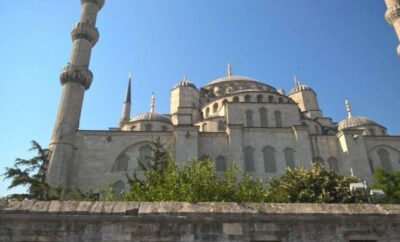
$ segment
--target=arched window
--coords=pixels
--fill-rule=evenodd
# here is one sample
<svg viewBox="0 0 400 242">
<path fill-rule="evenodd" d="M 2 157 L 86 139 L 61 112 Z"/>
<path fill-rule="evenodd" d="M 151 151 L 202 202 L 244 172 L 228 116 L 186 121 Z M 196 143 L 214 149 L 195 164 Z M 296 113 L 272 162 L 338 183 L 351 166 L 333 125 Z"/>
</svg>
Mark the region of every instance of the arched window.
<svg viewBox="0 0 400 242">
<path fill-rule="evenodd" d="M 207 123 L 203 123 L 203 132 L 206 132 L 207 130 Z"/>
<path fill-rule="evenodd" d="M 135 126 L 131 126 L 130 129 L 131 131 L 135 131 L 136 126 L 135 128 Z"/>
<path fill-rule="evenodd" d="M 287 148 L 284 150 L 284 154 L 286 163 L 286 167 L 294 168 L 295 166 L 294 154 L 294 150 L 291 148 Z"/>
<path fill-rule="evenodd" d="M 152 124 L 145 124 L 145 131 L 152 131 Z"/>
<path fill-rule="evenodd" d="M 225 130 L 225 126 L 224 121 L 220 120 L 219 122 L 218 120 L 218 131 L 224 131 Z"/>
<path fill-rule="evenodd" d="M 282 124 L 282 115 L 280 111 L 276 111 L 274 112 L 276 127 L 280 127 L 284 126 Z"/>
<path fill-rule="evenodd" d="M 145 168 L 149 166 L 152 155 L 152 148 L 148 145 L 144 145 L 146 146 L 142 146 L 139 150 L 140 154 L 139 152 L 138 169 L 139 170 L 145 170 Z"/>
<path fill-rule="evenodd" d="M 247 127 L 253 127 L 253 111 L 249 110 L 247 110 L 246 113 L 246 117 Z"/>
<path fill-rule="evenodd" d="M 339 169 L 339 161 L 334 157 L 329 157 L 327 161 L 328 161 L 329 166 L 330 170 L 335 171 L 333 172 L 337 172 L 341 171 Z"/>
<path fill-rule="evenodd" d="M 257 102 L 259 103 L 263 102 L 263 96 L 264 95 L 260 94 L 258 95 L 257 96 Z"/>
<path fill-rule="evenodd" d="M 279 103 L 283 103 L 283 98 L 281 97 L 279 97 L 278 101 Z"/>
<path fill-rule="evenodd" d="M 117 158 L 114 164 L 112 171 L 117 171 L 115 172 L 122 171 L 127 171 L 128 168 L 128 164 L 129 158 L 125 153 L 121 153 Z"/>
<path fill-rule="evenodd" d="M 218 103 L 215 103 L 213 106 L 213 113 L 216 113 L 218 110 Z"/>
<path fill-rule="evenodd" d="M 380 148 L 377 152 L 383 169 L 388 172 L 391 172 L 392 170 L 392 166 L 390 158 L 390 154 L 389 153 L 386 149 L 382 148 Z"/>
<path fill-rule="evenodd" d="M 229 100 L 225 99 L 222 101 L 222 105 L 226 105 L 224 104 L 228 103 L 228 101 Z"/>
<path fill-rule="evenodd" d="M 268 127 L 268 117 L 267 110 L 265 108 L 261 108 L 260 110 L 259 108 L 260 122 L 260 126 L 263 127 Z"/>
<path fill-rule="evenodd" d="M 226 170 L 226 161 L 225 157 L 221 155 L 222 156 L 218 156 L 216 160 L 216 170 L 217 172 L 221 172 Z"/>
<path fill-rule="evenodd" d="M 124 182 L 120 181 L 118 181 L 113 184 L 114 192 L 114 196 L 115 200 L 120 200 L 121 198 L 121 196 L 125 189 L 125 185 Z"/>
<path fill-rule="evenodd" d="M 168 131 L 168 127 L 165 125 L 162 126 L 162 131 Z"/>
<path fill-rule="evenodd" d="M 271 102 L 272 103 L 274 99 L 273 96 L 268 96 L 268 102 Z"/>
<path fill-rule="evenodd" d="M 369 128 L 369 131 L 370 135 L 376 135 L 375 129 L 373 128 Z"/>
<path fill-rule="evenodd" d="M 316 164 L 324 165 L 324 160 L 320 157 L 318 156 L 313 158 L 313 163 L 318 163 Z"/>
<path fill-rule="evenodd" d="M 254 149 L 253 147 L 248 146 L 244 148 L 244 157 L 245 167 L 245 171 L 253 171 L 255 170 L 254 161 L 253 153 Z"/>
<path fill-rule="evenodd" d="M 205 114 L 207 118 L 209 115 L 210 111 L 209 107 L 207 107 L 205 112 L 207 113 Z"/>
<path fill-rule="evenodd" d="M 271 147 L 265 147 L 263 150 L 264 166 L 265 172 L 268 173 L 273 173 L 277 172 L 276 163 L 275 153 L 275 149 Z"/>
<path fill-rule="evenodd" d="M 246 103 L 247 102 L 251 102 L 251 96 L 249 95 L 245 95 L 244 99 Z"/>
<path fill-rule="evenodd" d="M 239 98 L 240 97 L 236 96 L 235 97 L 234 96 L 232 101 L 235 102 L 239 102 Z"/>
</svg>

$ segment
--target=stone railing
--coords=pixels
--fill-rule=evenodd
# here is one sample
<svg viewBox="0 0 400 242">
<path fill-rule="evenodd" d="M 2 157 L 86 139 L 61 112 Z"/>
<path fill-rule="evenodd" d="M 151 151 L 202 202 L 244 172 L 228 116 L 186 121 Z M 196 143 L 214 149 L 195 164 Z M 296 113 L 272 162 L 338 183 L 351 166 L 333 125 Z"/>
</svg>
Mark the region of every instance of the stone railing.
<svg viewBox="0 0 400 242">
<path fill-rule="evenodd" d="M 400 241 L 400 205 L 334 204 L 278 204 L 198 203 L 176 202 L 100 202 L 52 201 L 48 202 L 27 200 L 20 202 L 7 202 L 3 200 L 0 204 L 0 241 L 341 241 L 360 240 L 383 241 Z"/>
</svg>

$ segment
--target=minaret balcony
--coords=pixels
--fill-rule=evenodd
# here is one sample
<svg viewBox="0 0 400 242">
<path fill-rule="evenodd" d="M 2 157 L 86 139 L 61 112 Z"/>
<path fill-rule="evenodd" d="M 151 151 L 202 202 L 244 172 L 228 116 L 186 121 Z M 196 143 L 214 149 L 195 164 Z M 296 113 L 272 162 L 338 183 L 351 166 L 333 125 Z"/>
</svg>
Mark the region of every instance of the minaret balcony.
<svg viewBox="0 0 400 242">
<path fill-rule="evenodd" d="M 81 0 L 81 3 L 82 5 L 86 3 L 91 3 L 96 4 L 99 10 L 103 7 L 105 0 Z"/>
<path fill-rule="evenodd" d="M 385 13 L 385 18 L 386 20 L 389 24 L 393 25 L 394 21 L 395 21 L 400 18 L 400 5 L 398 4 L 395 5 L 387 9 L 387 11 Z"/>
<path fill-rule="evenodd" d="M 84 89 L 89 89 L 93 79 L 93 75 L 91 71 L 86 67 L 79 66 L 68 64 L 61 70 L 60 76 L 60 80 L 62 85 L 63 85 L 69 82 L 73 82 L 78 83 L 84 86 L 86 88 Z"/>
<path fill-rule="evenodd" d="M 88 22 L 79 22 L 73 26 L 71 33 L 72 40 L 74 41 L 78 39 L 84 39 L 90 42 L 93 47 L 97 42 L 99 38 L 99 33 L 96 27 L 92 26 L 94 25 Z"/>
</svg>

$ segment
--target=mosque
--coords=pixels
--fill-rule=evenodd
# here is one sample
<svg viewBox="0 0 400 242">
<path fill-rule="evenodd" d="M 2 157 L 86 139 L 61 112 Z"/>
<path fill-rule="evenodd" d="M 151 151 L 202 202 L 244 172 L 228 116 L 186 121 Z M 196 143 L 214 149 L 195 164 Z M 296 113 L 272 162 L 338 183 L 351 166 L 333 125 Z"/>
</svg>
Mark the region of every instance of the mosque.
<svg viewBox="0 0 400 242">
<path fill-rule="evenodd" d="M 88 67 L 92 47 L 96 44 L 99 35 L 95 25 L 97 13 L 104 4 L 104 0 L 82 0 L 82 9 L 81 20 L 72 29 L 73 51 L 69 62 L 63 69 L 60 76 L 62 87 L 62 95 L 50 147 L 52 154 L 47 177 L 48 184 L 69 187 L 74 186 L 83 190 L 92 189 L 96 190 L 102 185 L 114 183 L 117 192 L 128 187 L 126 174 L 143 173 L 139 163 L 146 164 L 152 151 L 152 143 L 158 139 L 177 161 L 184 162 L 194 158 L 199 159 L 210 157 L 214 161 L 217 172 L 224 172 L 229 162 L 234 162 L 254 177 L 269 178 L 279 176 L 284 173 L 286 167 L 311 167 L 313 162 L 321 163 L 327 168 L 344 175 L 353 175 L 371 181 L 375 168 L 382 167 L 388 171 L 400 170 L 400 136 L 390 136 L 383 125 L 366 117 L 353 115 L 349 101 L 345 101 L 348 117 L 337 123 L 325 116 L 319 106 L 316 91 L 297 80 L 292 90 L 288 93 L 253 78 L 234 74 L 229 64 L 226 75 L 206 83 L 201 87 L 197 87 L 185 77 L 171 88 L 170 110 L 168 114 L 156 113 L 153 95 L 150 110 L 134 117 L 130 116 L 131 102 L 131 80 L 129 79 L 118 128 L 106 130 L 79 130 L 79 122 L 84 94 L 90 86 L 93 76 Z"/>
</svg>

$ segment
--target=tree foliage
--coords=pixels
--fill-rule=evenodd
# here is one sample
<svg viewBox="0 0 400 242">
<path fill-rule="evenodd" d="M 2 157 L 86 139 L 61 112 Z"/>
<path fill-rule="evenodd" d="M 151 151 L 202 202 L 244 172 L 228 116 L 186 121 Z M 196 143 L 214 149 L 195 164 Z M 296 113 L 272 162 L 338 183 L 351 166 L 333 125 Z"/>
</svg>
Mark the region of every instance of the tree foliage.
<svg viewBox="0 0 400 242">
<path fill-rule="evenodd" d="M 365 198 L 360 194 L 353 194 L 349 192 L 349 183 L 357 182 L 357 178 L 349 176 L 342 176 L 332 171 L 325 170 L 324 167 L 319 164 L 314 163 L 311 169 L 300 168 L 287 168 L 283 176 L 271 179 L 268 185 L 269 200 L 272 202 L 289 202 L 293 203 L 297 202 L 308 203 L 346 203 L 365 202 Z"/>
<path fill-rule="evenodd" d="M 6 166 L 6 170 L 4 174 L 5 179 L 11 179 L 11 183 L 8 189 L 20 186 L 27 186 L 27 193 L 19 194 L 13 194 L 9 197 L 17 199 L 32 199 L 43 200 L 58 199 L 61 189 L 55 188 L 50 187 L 46 182 L 46 172 L 49 164 L 50 150 L 46 148 L 42 148 L 36 141 L 31 141 L 31 147 L 28 151 L 35 151 L 36 155 L 30 159 L 25 159 L 17 158 L 15 161 L 14 167 L 10 168 Z"/>
<path fill-rule="evenodd" d="M 372 186 L 373 188 L 382 189 L 385 193 L 386 198 L 385 199 L 387 203 L 394 203 L 399 204 L 400 202 L 400 171 L 390 173 L 381 168 L 378 168 L 375 170 L 374 177 L 375 182 Z"/>
</svg>

